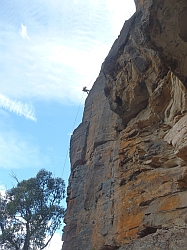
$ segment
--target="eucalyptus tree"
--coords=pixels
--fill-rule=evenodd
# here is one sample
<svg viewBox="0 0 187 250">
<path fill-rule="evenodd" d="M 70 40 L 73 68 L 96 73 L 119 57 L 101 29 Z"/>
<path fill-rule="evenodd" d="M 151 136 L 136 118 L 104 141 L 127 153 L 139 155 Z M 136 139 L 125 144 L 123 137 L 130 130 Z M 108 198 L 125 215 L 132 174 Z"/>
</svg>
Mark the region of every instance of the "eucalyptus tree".
<svg viewBox="0 0 187 250">
<path fill-rule="evenodd" d="M 0 196 L 0 249 L 19 250 L 31 250 L 44 249 L 49 243 L 55 232 L 60 226 L 65 213 L 65 210 L 62 205 L 62 201 L 65 197 L 65 182 L 60 178 L 53 178 L 52 173 L 42 169 L 37 174 L 35 178 L 31 178 L 20 182 L 17 179 L 17 186 L 7 190 L 5 194 Z"/>
</svg>

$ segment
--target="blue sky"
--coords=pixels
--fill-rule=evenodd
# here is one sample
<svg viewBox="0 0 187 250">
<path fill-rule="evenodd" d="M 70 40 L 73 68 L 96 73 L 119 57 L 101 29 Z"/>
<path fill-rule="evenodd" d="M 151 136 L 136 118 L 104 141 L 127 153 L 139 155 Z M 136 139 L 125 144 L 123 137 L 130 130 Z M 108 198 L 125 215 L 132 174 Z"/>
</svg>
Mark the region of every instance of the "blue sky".
<svg viewBox="0 0 187 250">
<path fill-rule="evenodd" d="M 123 25 L 124 21 L 132 15 L 135 9 L 133 0 L 71 0 L 0 0 L 0 7 L 0 119 L 0 187 L 11 188 L 15 182 L 10 176 L 13 171 L 20 180 L 32 177 L 42 168 L 52 171 L 55 176 L 60 176 L 67 182 L 70 168 L 68 155 L 70 135 L 72 131 L 81 121 L 85 98 L 87 94 L 82 92 L 82 86 L 91 87 L 99 72 L 101 65 L 118 35 Z"/>
</svg>

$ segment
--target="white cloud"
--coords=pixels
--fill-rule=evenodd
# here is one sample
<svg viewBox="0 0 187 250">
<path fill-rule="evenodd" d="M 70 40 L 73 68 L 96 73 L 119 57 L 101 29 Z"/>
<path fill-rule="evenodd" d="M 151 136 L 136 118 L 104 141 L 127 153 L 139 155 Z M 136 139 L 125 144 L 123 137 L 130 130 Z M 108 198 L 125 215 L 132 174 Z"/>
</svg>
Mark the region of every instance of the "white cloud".
<svg viewBox="0 0 187 250">
<path fill-rule="evenodd" d="M 115 0 L 106 0 L 106 3 L 108 10 L 111 14 L 111 28 L 112 26 L 113 34 L 116 36 L 118 36 L 120 32 L 125 21 L 126 20 L 127 20 L 134 14 L 136 7 L 135 9 L 135 5 L 134 0 L 133 1 Z"/>
<path fill-rule="evenodd" d="M 23 140 L 23 135 L 20 134 L 14 131 L 5 131 L 1 130 L 0 135 L 0 167 L 7 168 L 5 169 L 25 168 L 30 167 L 35 168 L 33 167 L 41 168 L 45 166 L 49 165 L 49 160 L 47 156 L 43 155 L 43 154 L 38 146 L 33 143 L 32 142 L 25 134 Z"/>
<path fill-rule="evenodd" d="M 113 13 L 117 16 L 117 14 L 119 19 L 121 14 L 124 19 L 125 16 L 125 19 L 130 17 L 135 11 L 135 4 L 134 0 L 133 1 L 129 0 L 130 1 L 118 0 L 115 1 L 111 0 L 106 0 L 106 4 L 109 11 Z"/>
<path fill-rule="evenodd" d="M 0 184 L 0 195 L 5 196 L 6 190 L 6 188 L 4 187 L 5 186 Z"/>
<path fill-rule="evenodd" d="M 33 106 L 27 103 L 23 103 L 19 101 L 13 100 L 1 94 L 0 95 L 0 107 L 5 109 L 16 114 L 16 115 L 23 116 L 28 119 L 35 121 L 36 121 L 35 112 Z"/>
<path fill-rule="evenodd" d="M 25 25 L 21 24 L 21 28 L 20 33 L 23 39 L 25 39 L 29 40 L 30 39 L 27 32 L 27 27 Z"/>
<path fill-rule="evenodd" d="M 82 96 L 82 87 L 90 82 L 94 75 L 97 76 L 100 67 L 98 60 L 100 57 L 100 65 L 105 57 L 101 54 L 97 55 L 95 50 L 89 53 L 72 48 L 72 49 L 61 44 L 61 39 L 55 39 L 55 41 L 48 40 L 43 42 L 39 37 L 35 37 L 36 41 L 31 47 L 27 44 L 17 44 L 15 48 L 10 48 L 9 58 L 7 58 L 7 64 L 4 64 L 5 70 L 4 72 L 0 72 L 0 79 L 4 79 L 4 83 L 0 83 L 0 88 L 3 95 L 8 96 L 13 99 L 26 100 L 50 100 L 62 103 L 79 103 Z M 14 56 L 13 60 L 10 55 L 14 55 L 18 50 L 22 51 L 19 57 Z M 6 71 L 7 73 L 7 78 L 3 78 Z M 11 78 L 9 74 L 9 69 L 11 72 Z M 102 52 L 103 54 L 104 48 Z"/>
<path fill-rule="evenodd" d="M 4 66 L 0 71 L 0 88 L 2 94 L 20 100 L 27 100 L 54 101 L 62 103 L 74 103 L 78 104 L 82 95 L 82 87 L 90 82 L 93 77 L 98 74 L 102 63 L 114 41 L 119 33 L 124 22 L 127 17 L 127 13 L 131 12 L 133 1 L 116 0 L 91 0 L 87 1 L 81 0 L 75 0 L 71 3 L 67 0 L 62 1 L 58 0 L 54 1 L 42 1 L 36 5 L 37 0 L 30 2 L 26 0 L 23 6 L 21 1 L 17 1 L 17 10 L 24 10 L 19 12 L 20 23 L 24 21 L 25 24 L 21 24 L 20 36 L 15 28 L 11 26 L 13 21 L 11 19 L 11 25 L 0 23 L 0 30 L 1 44 L 4 48 L 1 52 L 0 64 Z M 27 15 L 23 16 L 25 6 L 30 7 L 29 12 L 25 9 Z M 24 41 L 30 37 L 29 43 Z M 26 28 L 29 27 L 29 36 Z M 16 16 L 11 17 L 16 19 Z"/>
<path fill-rule="evenodd" d="M 62 249 L 62 245 L 63 243 L 61 239 L 62 237 L 59 233 L 55 233 L 51 241 L 47 247 L 46 246 L 45 250 L 60 250 Z"/>
</svg>

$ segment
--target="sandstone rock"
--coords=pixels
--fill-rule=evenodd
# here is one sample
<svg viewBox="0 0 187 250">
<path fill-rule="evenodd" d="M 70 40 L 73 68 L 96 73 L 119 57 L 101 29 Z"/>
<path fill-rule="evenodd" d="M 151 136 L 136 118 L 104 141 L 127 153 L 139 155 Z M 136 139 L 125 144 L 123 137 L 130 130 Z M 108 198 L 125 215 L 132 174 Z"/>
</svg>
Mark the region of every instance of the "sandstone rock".
<svg viewBox="0 0 187 250">
<path fill-rule="evenodd" d="M 72 136 L 71 143 L 71 154 L 70 152 L 72 166 L 71 175 L 69 179 L 68 196 L 67 200 L 68 206 L 65 221 L 67 225 L 64 230 L 64 235 L 65 241 L 62 249 L 91 249 L 92 244 L 103 247 L 104 243 L 103 240 L 111 229 L 112 225 L 111 223 L 112 219 L 113 188 L 114 180 L 112 175 L 111 166 L 106 172 L 105 164 L 109 165 L 113 164 L 111 160 L 113 158 L 113 154 L 117 137 L 115 129 L 114 130 L 117 115 L 110 110 L 108 102 L 104 94 L 104 78 L 101 73 L 90 93 L 85 105 L 85 110 L 82 123 L 75 131 Z M 88 124 L 94 124 L 93 126 L 89 126 Z"/>
<path fill-rule="evenodd" d="M 187 239 L 187 230 L 185 229 L 177 229 L 165 230 L 161 229 L 156 232 L 157 233 L 152 234 L 140 239 L 133 241 L 129 244 L 118 249 L 121 250 L 153 250 L 151 249 L 158 250 L 182 250 L 186 249 Z"/>
<path fill-rule="evenodd" d="M 100 74 L 87 98 L 82 122 L 72 135 L 70 152 L 71 162 L 71 174 L 69 180 L 67 203 L 68 205 L 65 220 L 66 225 L 63 236 L 64 243 L 63 250 L 78 249 L 82 250 L 121 249 L 186 249 L 187 211 L 187 142 L 186 138 L 187 130 L 187 83 L 186 58 L 187 52 L 186 35 L 184 27 L 186 12 L 186 1 L 162 0 L 136 0 L 137 11 L 130 20 L 126 22 L 117 40 L 116 40 L 102 66 Z"/>
<path fill-rule="evenodd" d="M 181 158 L 186 162 L 187 162 L 187 153 L 186 155 L 187 149 L 187 115 L 185 115 L 176 123 L 166 135 L 164 139 L 176 149 L 175 154 Z"/>
<path fill-rule="evenodd" d="M 84 164 L 85 160 L 86 148 L 87 139 L 89 126 L 89 122 L 85 121 L 86 122 L 82 122 L 79 126 L 73 133 L 71 140 L 71 146 L 70 144 L 71 150 L 71 164 L 72 168 L 74 168 L 78 165 L 80 165 Z"/>
<path fill-rule="evenodd" d="M 150 42 L 150 46 L 154 48 L 154 50 L 158 51 L 159 55 L 162 60 L 187 87 L 187 68 L 186 70 L 187 57 L 186 53 L 187 47 L 187 37 L 186 22 L 187 6 L 187 2 L 184 0 L 177 1 L 173 0 L 166 0 L 162 1 L 158 0 L 145 0 L 136 2 L 144 2 L 141 4 L 146 10 L 149 5 L 149 12 L 144 11 L 143 24 L 144 22 L 144 30 Z"/>
</svg>

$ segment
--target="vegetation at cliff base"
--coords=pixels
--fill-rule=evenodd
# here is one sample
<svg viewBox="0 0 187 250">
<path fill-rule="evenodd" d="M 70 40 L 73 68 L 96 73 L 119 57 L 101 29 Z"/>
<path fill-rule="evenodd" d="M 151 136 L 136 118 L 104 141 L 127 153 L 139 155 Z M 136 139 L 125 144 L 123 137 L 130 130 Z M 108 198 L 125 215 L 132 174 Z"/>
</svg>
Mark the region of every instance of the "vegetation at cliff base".
<svg viewBox="0 0 187 250">
<path fill-rule="evenodd" d="M 15 176 L 17 182 L 17 186 L 5 192 L 5 195 L 1 195 L 0 200 L 0 249 L 21 250 L 31 250 L 44 249 L 49 243 L 55 232 L 60 226 L 66 210 L 62 207 L 61 202 L 65 197 L 65 182 L 60 178 L 53 178 L 52 173 L 43 169 L 38 172 L 35 178 L 32 178 L 19 182 Z"/>
</svg>

